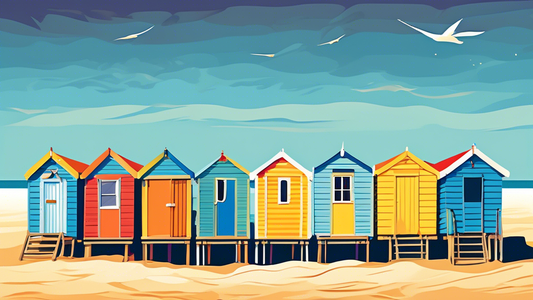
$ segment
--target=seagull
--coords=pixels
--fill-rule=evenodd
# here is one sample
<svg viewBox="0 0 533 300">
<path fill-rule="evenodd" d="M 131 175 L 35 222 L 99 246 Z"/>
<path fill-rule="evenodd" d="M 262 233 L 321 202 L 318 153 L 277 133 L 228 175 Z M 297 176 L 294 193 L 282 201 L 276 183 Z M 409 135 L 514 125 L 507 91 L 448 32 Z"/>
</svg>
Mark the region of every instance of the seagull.
<svg viewBox="0 0 533 300">
<path fill-rule="evenodd" d="M 261 56 L 273 58 L 275 55 L 276 54 L 262 54 L 252 53 L 251 55 L 257 56 Z"/>
<path fill-rule="evenodd" d="M 153 28 L 155 26 L 152 26 L 146 30 L 138 33 L 133 34 L 123 37 L 118 38 L 113 41 L 124 40 L 134 39 L 136 38 L 140 35 L 141 35 L 147 32 Z"/>
<path fill-rule="evenodd" d="M 316 45 L 319 46 L 326 45 L 326 44 L 330 45 L 336 43 L 338 43 L 342 37 L 343 38 L 345 35 L 344 33 L 343 35 L 335 39 L 328 42 L 327 42 L 320 44 Z"/>
<path fill-rule="evenodd" d="M 463 19 L 461 19 L 449 27 L 444 33 L 440 35 L 431 33 L 420 29 L 406 23 L 399 19 L 397 20 L 413 29 L 418 31 L 428 37 L 438 42 L 447 42 L 459 44 L 463 44 L 463 41 L 458 40 L 457 37 L 465 37 L 476 36 L 481 34 L 486 31 L 474 32 L 470 31 L 466 32 L 454 33 L 459 24 Z"/>
</svg>

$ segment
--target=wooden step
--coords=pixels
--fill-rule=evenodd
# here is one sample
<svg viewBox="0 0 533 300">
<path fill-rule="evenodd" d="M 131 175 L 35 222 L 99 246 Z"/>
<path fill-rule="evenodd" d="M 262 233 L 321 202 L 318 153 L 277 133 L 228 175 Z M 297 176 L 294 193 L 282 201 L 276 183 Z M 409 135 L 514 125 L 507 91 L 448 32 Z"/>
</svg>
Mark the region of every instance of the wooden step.
<svg viewBox="0 0 533 300">
<path fill-rule="evenodd" d="M 51 234 L 34 233 L 30 234 L 28 231 L 26 238 L 20 257 L 20 261 L 26 258 L 51 258 L 52 260 L 56 260 L 60 244 L 64 246 L 65 242 L 63 233 L 49 233 Z M 68 241 L 72 244 L 71 240 Z"/>
<path fill-rule="evenodd" d="M 398 252 L 399 255 L 406 254 L 414 254 L 421 255 L 425 253 L 426 252 L 419 252 L 421 251 L 417 252 L 411 252 L 401 251 L 403 252 Z"/>
<path fill-rule="evenodd" d="M 57 246 L 54 244 L 52 245 L 29 245 L 28 244 L 27 249 L 43 249 L 43 248 L 47 249 L 51 248 L 53 249 Z"/>
<path fill-rule="evenodd" d="M 420 244 L 404 244 L 398 243 L 397 246 L 400 247 L 419 247 L 424 246 L 426 245 Z"/>
</svg>

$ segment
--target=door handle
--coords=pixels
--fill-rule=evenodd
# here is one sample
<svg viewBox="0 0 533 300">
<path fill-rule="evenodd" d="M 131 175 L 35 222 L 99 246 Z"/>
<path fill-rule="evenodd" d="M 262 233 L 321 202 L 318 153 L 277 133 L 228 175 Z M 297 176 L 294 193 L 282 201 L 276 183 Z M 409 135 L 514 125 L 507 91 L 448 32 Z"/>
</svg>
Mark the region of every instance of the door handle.
<svg viewBox="0 0 533 300">
<path fill-rule="evenodd" d="M 175 203 L 168 203 L 167 202 L 166 207 L 175 207 Z"/>
</svg>

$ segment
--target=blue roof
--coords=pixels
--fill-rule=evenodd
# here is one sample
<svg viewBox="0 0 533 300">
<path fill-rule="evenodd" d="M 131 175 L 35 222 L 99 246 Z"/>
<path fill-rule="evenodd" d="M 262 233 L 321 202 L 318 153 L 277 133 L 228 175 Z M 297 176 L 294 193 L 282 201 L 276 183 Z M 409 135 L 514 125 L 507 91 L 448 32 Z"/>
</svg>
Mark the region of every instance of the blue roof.
<svg viewBox="0 0 533 300">
<path fill-rule="evenodd" d="M 341 156 L 341 151 L 339 151 L 339 152 L 327 160 L 323 163 L 316 167 L 314 169 L 315 172 L 319 172 L 321 171 L 331 163 L 336 160 L 340 158 L 346 158 L 357 164 L 367 171 L 372 172 L 372 168 L 359 160 L 351 155 L 346 151 L 344 151 L 344 156 Z"/>
</svg>

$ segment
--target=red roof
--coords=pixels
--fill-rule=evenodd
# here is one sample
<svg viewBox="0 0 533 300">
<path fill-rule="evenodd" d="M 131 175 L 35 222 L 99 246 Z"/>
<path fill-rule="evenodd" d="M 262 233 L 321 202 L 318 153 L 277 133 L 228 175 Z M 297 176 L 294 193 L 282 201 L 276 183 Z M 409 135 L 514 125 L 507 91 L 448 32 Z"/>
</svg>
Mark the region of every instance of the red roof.
<svg viewBox="0 0 533 300">
<path fill-rule="evenodd" d="M 138 172 L 139 171 L 143 168 L 143 165 L 141 165 L 125 158 L 123 156 L 116 154 L 119 156 L 131 167 L 136 171 Z"/>
<path fill-rule="evenodd" d="M 55 154 L 62 159 L 69 165 L 79 173 L 81 174 L 88 166 L 87 164 L 71 159 L 60 155 L 56 153 Z"/>
<path fill-rule="evenodd" d="M 375 165 L 375 169 L 376 171 L 378 170 L 389 163 L 402 154 L 403 154 L 403 152 L 383 162 L 379 163 Z"/>
<path fill-rule="evenodd" d="M 447 168 L 462 157 L 468 152 L 471 150 L 468 150 L 451 157 L 434 164 L 427 162 L 425 163 L 427 163 L 438 171 L 440 172 L 446 169 Z"/>
</svg>

